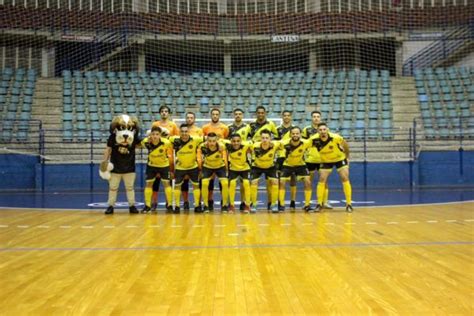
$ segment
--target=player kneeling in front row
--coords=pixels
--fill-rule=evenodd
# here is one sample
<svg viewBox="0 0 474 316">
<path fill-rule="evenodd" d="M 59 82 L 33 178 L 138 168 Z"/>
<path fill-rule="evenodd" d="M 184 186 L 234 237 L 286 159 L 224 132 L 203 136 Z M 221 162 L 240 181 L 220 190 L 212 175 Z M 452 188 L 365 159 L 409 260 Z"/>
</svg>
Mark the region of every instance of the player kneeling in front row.
<svg viewBox="0 0 474 316">
<path fill-rule="evenodd" d="M 236 133 L 231 135 L 230 140 L 226 140 L 226 147 L 228 155 L 229 169 L 229 199 L 230 203 L 229 208 L 229 212 L 235 212 L 235 196 L 237 184 L 239 177 L 242 184 L 242 188 L 240 193 L 241 197 L 241 202 L 244 202 L 244 206 L 243 213 L 249 213 L 250 209 L 250 188 L 249 175 L 250 167 L 248 162 L 247 155 L 250 151 L 251 142 L 242 142 L 242 137 Z"/>
<path fill-rule="evenodd" d="M 172 189 L 170 185 L 170 170 L 172 170 L 173 164 L 172 146 L 169 140 L 161 137 L 162 129 L 157 126 L 153 126 L 149 137 L 145 138 L 140 145 L 149 151 L 146 169 L 146 186 L 144 191 L 145 203 L 142 213 L 147 213 L 151 211 L 151 204 L 153 192 L 153 184 L 156 178 L 160 178 L 164 188 L 166 199 L 166 208 L 168 212 L 172 212 Z"/>
<path fill-rule="evenodd" d="M 353 212 L 352 201 L 352 191 L 349 179 L 349 146 L 342 136 L 329 132 L 327 124 L 322 122 L 318 124 L 318 134 L 311 138 L 314 146 L 316 146 L 320 154 L 322 163 L 320 169 L 320 176 L 317 189 L 318 204 L 315 211 L 320 212 L 322 209 L 323 198 L 327 185 L 327 180 L 334 166 L 336 168 L 341 180 L 346 201 L 346 212 Z"/>
<path fill-rule="evenodd" d="M 279 199 L 280 205 L 280 211 L 284 211 L 286 188 L 286 182 L 290 180 L 293 175 L 297 180 L 302 180 L 304 184 L 304 189 L 305 205 L 302 209 L 307 212 L 312 212 L 313 210 L 310 205 L 311 197 L 311 188 L 310 175 L 308 169 L 304 160 L 305 152 L 312 146 L 312 142 L 301 138 L 301 129 L 298 127 L 291 127 L 290 134 L 291 138 L 282 142 L 285 159 L 283 163 L 280 179 Z"/>
<path fill-rule="evenodd" d="M 202 171 L 202 197 L 204 205 L 204 212 L 209 213 L 209 206 L 208 195 L 209 183 L 212 177 L 215 176 L 219 179 L 222 187 L 221 191 L 222 199 L 221 212 L 228 212 L 228 193 L 227 164 L 227 156 L 224 143 L 218 143 L 217 134 L 212 132 L 207 135 L 206 141 L 199 147 L 197 154 L 198 165 L 199 165 Z"/>
</svg>

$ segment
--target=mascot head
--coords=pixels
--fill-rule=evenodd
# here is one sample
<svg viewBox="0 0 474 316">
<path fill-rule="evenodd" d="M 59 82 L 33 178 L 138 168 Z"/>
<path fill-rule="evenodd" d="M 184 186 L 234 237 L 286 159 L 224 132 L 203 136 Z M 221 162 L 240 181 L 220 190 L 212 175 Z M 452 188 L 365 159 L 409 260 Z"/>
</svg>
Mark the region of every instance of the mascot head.
<svg viewBox="0 0 474 316">
<path fill-rule="evenodd" d="M 115 116 L 113 119 L 110 126 L 110 132 L 115 135 L 115 139 L 117 143 L 126 146 L 132 145 L 134 139 L 137 135 L 138 131 L 138 121 L 136 117 L 131 117 L 125 114 L 121 114 L 123 115 Z"/>
</svg>

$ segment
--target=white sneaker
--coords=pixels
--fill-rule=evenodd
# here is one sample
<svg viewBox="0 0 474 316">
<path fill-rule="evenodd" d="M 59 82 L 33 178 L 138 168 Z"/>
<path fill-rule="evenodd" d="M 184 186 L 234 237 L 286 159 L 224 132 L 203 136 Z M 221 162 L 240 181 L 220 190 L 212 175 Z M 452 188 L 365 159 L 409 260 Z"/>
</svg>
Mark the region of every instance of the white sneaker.
<svg viewBox="0 0 474 316">
<path fill-rule="evenodd" d="M 323 204 L 323 208 L 328 209 L 333 209 L 333 206 L 328 202 L 327 202 Z"/>
</svg>

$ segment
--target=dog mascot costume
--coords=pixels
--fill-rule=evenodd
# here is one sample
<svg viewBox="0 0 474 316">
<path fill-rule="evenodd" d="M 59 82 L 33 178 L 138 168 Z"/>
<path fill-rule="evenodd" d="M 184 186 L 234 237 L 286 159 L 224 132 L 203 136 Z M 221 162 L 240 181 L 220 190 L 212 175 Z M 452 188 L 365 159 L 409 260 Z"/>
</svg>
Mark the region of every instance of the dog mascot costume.
<svg viewBox="0 0 474 316">
<path fill-rule="evenodd" d="M 129 208 L 130 213 L 138 213 L 135 203 L 135 198 L 134 185 L 136 176 L 135 169 L 135 151 L 136 147 L 141 141 L 138 134 L 139 130 L 138 122 L 137 118 L 123 114 L 113 118 L 110 127 L 110 135 L 107 142 L 107 147 L 105 150 L 103 160 L 101 164 L 99 173 L 102 178 L 109 181 L 108 207 L 104 214 L 113 214 L 118 192 L 119 185 L 122 180 L 124 181 Z"/>
</svg>

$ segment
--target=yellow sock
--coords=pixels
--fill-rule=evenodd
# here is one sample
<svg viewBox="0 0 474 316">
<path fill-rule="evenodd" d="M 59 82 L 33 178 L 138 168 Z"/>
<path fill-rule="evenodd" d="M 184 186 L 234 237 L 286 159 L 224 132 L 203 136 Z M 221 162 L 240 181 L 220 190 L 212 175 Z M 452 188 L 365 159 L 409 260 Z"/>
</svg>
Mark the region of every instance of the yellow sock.
<svg viewBox="0 0 474 316">
<path fill-rule="evenodd" d="M 279 189 L 279 202 L 281 206 L 284 206 L 285 204 L 286 186 L 285 184 L 284 184 L 280 184 Z"/>
<path fill-rule="evenodd" d="M 258 186 L 258 183 L 252 183 L 251 186 L 251 201 L 252 203 L 256 208 L 257 204 Z"/>
<path fill-rule="evenodd" d="M 312 190 L 310 189 L 305 189 L 304 192 L 305 202 L 305 206 L 306 206 L 310 205 L 311 201 Z"/>
<path fill-rule="evenodd" d="M 342 183 L 346 201 L 346 205 L 352 204 L 352 190 L 351 186 L 350 181 L 346 181 Z"/>
<path fill-rule="evenodd" d="M 229 186 L 228 179 L 226 178 L 220 178 L 219 181 L 221 182 L 222 188 L 222 193 L 221 191 L 222 197 L 222 204 L 223 206 L 227 206 L 228 205 L 229 193 Z"/>
<path fill-rule="evenodd" d="M 234 180 L 230 180 L 229 189 L 229 199 L 230 205 L 234 206 L 235 204 L 235 195 L 236 191 L 237 179 L 232 179 Z M 241 194 L 242 196 L 242 191 Z"/>
<path fill-rule="evenodd" d="M 278 201 L 279 187 L 278 185 L 271 185 L 271 200 L 270 200 L 272 205 L 275 205 L 277 202 Z"/>
<path fill-rule="evenodd" d="M 241 197 L 245 202 L 247 206 L 250 206 L 251 200 L 250 195 L 251 190 L 250 189 L 250 181 L 248 180 L 243 180 L 242 183 L 244 189 L 243 196 L 243 197 Z M 241 191 L 241 196 L 242 196 L 242 192 Z"/>
<path fill-rule="evenodd" d="M 324 196 L 323 201 L 323 203 L 327 203 L 329 199 L 329 189 L 327 185 L 328 184 L 326 184 Z"/>
<path fill-rule="evenodd" d="M 198 184 L 194 185 L 193 183 L 193 190 L 194 206 L 197 207 L 200 205 L 201 191 Z"/>
<path fill-rule="evenodd" d="M 208 207 L 208 200 L 209 192 L 208 190 L 210 179 L 202 179 L 202 184 L 201 188 L 202 200 L 203 200 L 204 206 Z"/>
<path fill-rule="evenodd" d="M 170 185 L 166 185 L 164 189 L 167 203 L 169 204 L 167 205 L 172 205 L 172 197 L 173 199 L 172 194 L 173 196 L 172 187 Z"/>
<path fill-rule="evenodd" d="M 323 205 L 323 200 L 325 192 L 326 186 L 326 184 L 321 182 L 318 182 L 317 189 L 317 198 L 318 204 Z"/>
<path fill-rule="evenodd" d="M 181 186 L 175 186 L 174 192 L 174 196 L 175 206 L 180 206 L 181 190 Z"/>
<path fill-rule="evenodd" d="M 153 193 L 153 189 L 150 187 L 146 187 L 144 191 L 145 205 L 149 207 L 151 207 L 151 201 Z"/>
<path fill-rule="evenodd" d="M 290 186 L 290 199 L 293 201 L 297 200 L 296 199 L 297 190 L 297 186 L 295 184 L 294 186 Z"/>
</svg>

